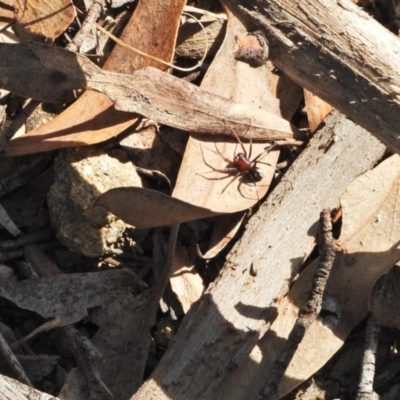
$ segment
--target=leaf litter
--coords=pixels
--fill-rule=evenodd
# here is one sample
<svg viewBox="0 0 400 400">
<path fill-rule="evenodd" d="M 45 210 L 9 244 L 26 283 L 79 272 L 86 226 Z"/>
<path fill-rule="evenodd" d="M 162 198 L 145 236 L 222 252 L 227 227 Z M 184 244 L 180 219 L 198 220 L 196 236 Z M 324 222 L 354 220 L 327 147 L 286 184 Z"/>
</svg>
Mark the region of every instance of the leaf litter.
<svg viewBox="0 0 400 400">
<path fill-rule="evenodd" d="M 68 107 L 65 111 L 48 123 L 38 127 L 27 133 L 23 138 L 11 141 L 8 146 L 7 154 L 11 156 L 51 150 L 74 146 L 83 146 L 102 142 L 117 135 L 126 129 L 139 123 L 141 118 L 137 114 L 132 115 L 115 110 L 112 101 L 106 96 L 96 91 L 88 90 L 74 103 Z M 163 17 L 169 21 L 168 25 L 160 28 L 148 30 L 143 22 L 148 18 L 152 19 L 157 16 L 156 7 L 151 7 L 146 10 L 139 5 L 129 20 L 120 37 L 127 43 L 140 48 L 149 52 L 157 51 L 158 57 L 167 60 L 172 59 L 173 53 L 175 33 L 177 27 L 178 19 L 174 17 L 180 13 L 183 6 L 182 2 L 176 1 L 163 8 Z M 150 65 L 165 70 L 165 66 L 130 51 L 120 46 L 116 46 L 112 51 L 105 64 L 103 69 L 121 73 L 131 74 L 137 69 Z M 140 36 L 140 44 L 136 41 Z"/>
<path fill-rule="evenodd" d="M 225 41 L 203 80 L 200 90 L 152 68 L 137 71 L 149 62 L 140 58 L 133 70 L 116 69 L 122 58 L 115 58 L 113 70 L 121 74 L 102 72 L 87 59 L 39 44 L 17 45 L 12 51 L 0 45 L 0 83 L 17 93 L 48 101 L 65 100 L 72 89 L 92 88 L 62 114 L 49 123 L 10 143 L 6 149 L 8 156 L 47 151 L 60 148 L 98 143 L 114 136 L 140 120 L 136 113 L 180 129 L 224 134 L 225 138 L 193 135 L 186 150 L 173 198 L 156 191 L 138 188 L 114 189 L 100 197 L 96 203 L 105 207 L 139 228 L 172 225 L 174 220 L 187 221 L 223 213 L 225 220 L 230 219 L 228 214 L 247 209 L 265 195 L 275 169 L 278 152 L 268 153 L 269 175 L 259 186 L 251 185 L 243 179 L 222 178 L 223 173 L 204 171 L 208 164 L 218 169 L 226 168 L 226 163 L 218 152 L 229 158 L 237 154 L 238 142 L 226 140 L 226 135 L 263 140 L 301 136 L 295 127 L 276 116 L 276 102 L 256 94 L 259 82 L 269 83 L 265 68 L 251 70 L 246 66 L 233 61 L 234 30 L 244 30 L 239 22 L 228 12 L 228 27 Z M 65 327 L 83 319 L 91 320 L 99 328 L 92 341 L 101 351 L 106 363 L 100 375 L 94 369 L 91 373 L 98 385 L 96 390 L 111 390 L 117 398 L 127 398 L 140 387 L 151 342 L 147 333 L 154 324 L 159 301 L 168 278 L 168 273 L 154 286 L 136 295 L 143 283 L 132 273 L 124 269 L 99 273 L 62 275 L 12 282 L 0 288 L 1 295 L 22 309 L 30 309 L 45 318 L 55 318 Z M 394 156 L 355 182 L 342 197 L 344 220 L 340 242 L 342 247 L 326 293 L 326 307 L 338 317 L 329 330 L 318 321 L 314 324 L 281 385 L 282 394 L 297 385 L 321 366 L 335 353 L 351 330 L 367 314 L 369 295 L 375 282 L 398 258 L 398 222 L 393 218 L 397 203 L 399 160 Z M 194 270 L 183 247 L 178 247 L 171 285 L 185 313 L 203 293 L 202 279 Z M 279 347 L 270 335 L 285 336 L 309 285 L 310 266 L 298 279 L 288 297 L 278 304 L 283 311 L 263 340 L 265 354 L 275 354 Z M 148 35 L 149 43 L 157 41 L 157 34 L 167 38 L 157 50 L 161 58 L 171 59 L 182 2 L 171 2 L 170 15 L 174 22 L 168 36 L 162 28 L 154 36 Z M 227 221 L 216 224 L 214 243 L 205 257 L 213 257 L 228 243 L 240 225 L 227 227 Z M 147 10 L 139 5 L 124 34 L 127 42 L 129 29 L 148 28 L 148 21 L 156 21 L 156 2 L 152 2 L 153 7 Z M 70 373 L 61 395 L 75 394 L 75 398 L 89 398 L 82 375 L 75 372 Z M 329 107 L 308 96 L 310 121 L 315 128 L 329 111 Z M 58 21 L 45 36 L 53 40 L 58 33 L 54 26 L 62 30 L 69 25 L 68 20 L 62 28 Z M 26 247 L 26 259 L 37 265 L 40 257 L 35 249 L 30 256 Z M 263 151 L 267 145 L 253 142 L 253 157 Z M 267 100 L 262 107 L 271 113 L 255 111 L 257 100 Z M 285 96 L 297 98 L 298 88 L 287 84 L 291 94 Z M 243 77 L 251 97 L 242 97 Z M 291 105 L 285 112 L 286 117 L 294 112 L 296 105 Z M 311 118 L 311 101 L 315 102 L 315 118 Z M 20 66 L 12 71 L 6 64 Z M 155 82 L 158 87 L 154 89 L 148 82 Z M 132 337 L 138 340 L 131 346 Z M 384 189 L 378 185 L 385 181 Z"/>
</svg>

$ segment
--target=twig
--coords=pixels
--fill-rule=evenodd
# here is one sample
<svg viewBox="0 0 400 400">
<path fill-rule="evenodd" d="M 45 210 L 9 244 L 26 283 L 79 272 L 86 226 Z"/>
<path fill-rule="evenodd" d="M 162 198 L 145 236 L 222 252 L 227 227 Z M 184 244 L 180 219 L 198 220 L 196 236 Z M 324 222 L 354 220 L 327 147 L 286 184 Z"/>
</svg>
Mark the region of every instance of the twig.
<svg viewBox="0 0 400 400">
<path fill-rule="evenodd" d="M 361 369 L 360 379 L 356 400 L 372 400 L 379 397 L 374 393 L 373 387 L 375 371 L 375 365 L 379 335 L 380 331 L 380 327 L 373 324 L 371 316 L 368 319 L 366 330 L 364 346 L 364 352 Z"/>
<path fill-rule="evenodd" d="M 70 51 L 74 52 L 78 52 L 84 41 L 86 37 L 93 28 L 95 23 L 100 16 L 104 8 L 104 0 L 94 0 L 81 27 L 78 32 L 69 44 L 65 48 Z"/>
<path fill-rule="evenodd" d="M 332 233 L 332 226 L 329 209 L 324 209 L 320 215 L 320 238 L 319 249 L 320 255 L 319 262 L 314 274 L 312 287 L 308 299 L 303 308 L 299 312 L 298 318 L 279 357 L 276 359 L 266 383 L 259 395 L 259 399 L 271 398 L 277 393 L 279 384 L 288 366 L 307 331 L 319 314 L 321 309 L 323 292 L 324 292 L 326 284 L 335 256 L 336 248 Z"/>
<path fill-rule="evenodd" d="M 0 252 L 0 262 L 4 262 L 17 258 L 21 257 L 25 254 L 24 253 L 23 249 L 15 249 L 17 250 L 13 250 L 5 252 Z M 60 247 L 60 242 L 56 240 L 52 240 L 52 241 L 44 243 L 38 244 L 39 248 L 47 250 L 55 248 Z"/>
<path fill-rule="evenodd" d="M 19 380 L 29 386 L 34 387 L 30 380 L 26 374 L 23 368 L 11 349 L 8 345 L 0 331 L 0 350 L 6 360 L 9 364 L 12 369 L 16 374 Z"/>
<path fill-rule="evenodd" d="M 22 235 L 15 240 L 0 241 L 0 251 L 8 251 L 19 248 L 26 245 L 33 243 L 42 242 L 50 239 L 55 236 L 54 231 L 52 228 L 45 227 L 34 232 Z"/>
<path fill-rule="evenodd" d="M 89 388 L 91 393 L 89 398 L 104 398 L 105 393 L 110 398 L 114 397 L 104 382 L 99 371 L 99 365 L 103 360 L 103 355 L 93 344 L 90 339 L 86 338 L 84 335 L 71 325 L 60 328 L 60 330 L 67 339 L 77 362 L 80 366 L 86 377 Z"/>
<path fill-rule="evenodd" d="M 32 167 L 41 162 L 45 160 L 46 155 L 37 155 L 39 156 L 32 157 L 27 160 L 22 164 L 16 167 L 16 169 L 14 170 L 2 179 L 0 181 L 0 191 L 4 191 L 6 190 L 8 185 L 9 185 L 15 180 L 23 175 L 27 172 L 31 170 Z M 1 146 L 0 149 L 1 151 Z"/>
<path fill-rule="evenodd" d="M 209 11 L 205 10 L 195 7 L 186 5 L 184 8 L 184 10 L 185 12 L 196 13 L 217 19 L 227 20 L 227 18 L 226 14 L 219 14 L 213 13 Z"/>
<path fill-rule="evenodd" d="M 32 338 L 38 334 L 42 332 L 45 332 L 59 327 L 62 325 L 62 321 L 60 317 L 59 318 L 58 316 L 53 319 L 44 323 L 22 338 L 12 343 L 10 347 L 14 350 L 18 349 L 21 345 L 25 343 Z"/>
</svg>

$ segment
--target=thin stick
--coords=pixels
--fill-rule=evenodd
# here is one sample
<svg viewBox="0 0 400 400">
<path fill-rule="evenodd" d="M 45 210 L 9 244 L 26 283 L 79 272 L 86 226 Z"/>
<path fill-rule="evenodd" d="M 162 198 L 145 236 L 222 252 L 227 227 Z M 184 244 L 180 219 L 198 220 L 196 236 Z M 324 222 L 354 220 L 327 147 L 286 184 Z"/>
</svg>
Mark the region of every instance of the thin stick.
<svg viewBox="0 0 400 400">
<path fill-rule="evenodd" d="M 244 154 L 246 158 L 250 158 L 251 156 L 252 144 L 252 140 L 250 136 L 250 147 L 249 156 L 247 156 L 247 152 L 245 148 L 243 143 L 236 132 L 234 131 L 233 130 L 234 135 L 236 138 L 238 142 L 241 146 Z M 246 136 L 247 132 L 247 130 L 245 134 Z"/>
<path fill-rule="evenodd" d="M 335 241 L 332 234 L 332 226 L 329 209 L 325 209 L 321 212 L 320 219 L 320 242 L 319 246 L 320 256 L 318 265 L 314 273 L 313 284 L 307 301 L 304 306 L 299 312 L 298 318 L 279 357 L 275 361 L 266 383 L 259 395 L 258 400 L 272 398 L 278 391 L 279 384 L 288 366 L 308 329 L 316 319 L 321 309 L 323 293 L 331 270 L 335 255 L 336 249 Z"/>
<path fill-rule="evenodd" d="M 42 242 L 50 239 L 54 237 L 54 229 L 46 227 L 38 230 L 31 233 L 21 235 L 20 237 L 15 240 L 0 241 L 0 251 L 8 251 L 22 247 L 31 243 Z"/>
<path fill-rule="evenodd" d="M 78 52 L 84 41 L 86 37 L 90 32 L 93 28 L 94 24 L 100 16 L 104 8 L 104 0 L 94 0 L 79 30 L 75 36 L 72 40 L 65 48 L 70 51 L 74 52 Z"/>
<path fill-rule="evenodd" d="M 364 351 L 361 369 L 360 379 L 356 400 L 374 400 L 374 393 L 373 387 L 375 371 L 375 364 L 376 360 L 377 350 L 379 340 L 380 327 L 373 324 L 371 316 L 368 319 L 366 330 L 364 346 Z M 377 396 L 375 398 L 379 397 Z"/>
</svg>

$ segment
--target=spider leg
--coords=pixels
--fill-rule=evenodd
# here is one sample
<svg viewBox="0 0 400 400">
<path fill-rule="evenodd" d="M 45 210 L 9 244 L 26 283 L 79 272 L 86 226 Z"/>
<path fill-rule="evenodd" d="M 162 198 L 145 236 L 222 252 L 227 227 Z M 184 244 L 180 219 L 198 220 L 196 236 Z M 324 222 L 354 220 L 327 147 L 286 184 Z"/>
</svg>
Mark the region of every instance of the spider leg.
<svg viewBox="0 0 400 400">
<path fill-rule="evenodd" d="M 249 147 L 249 153 L 248 157 L 249 159 L 251 158 L 252 150 L 252 139 L 250 136 Z"/>
<path fill-rule="evenodd" d="M 209 177 L 203 176 L 208 173 L 215 172 L 213 171 L 207 171 L 209 172 L 201 173 L 196 173 L 196 175 L 200 175 L 201 176 L 205 179 L 215 181 L 219 180 L 223 180 L 231 177 L 233 175 L 226 175 L 222 177 Z"/>
<path fill-rule="evenodd" d="M 256 191 L 257 196 L 257 200 L 259 203 L 260 199 L 259 196 L 258 189 L 257 185 L 252 175 L 249 174 L 251 179 Z"/>
<path fill-rule="evenodd" d="M 249 141 L 250 145 L 249 146 L 249 154 L 247 154 L 247 152 L 242 142 L 236 132 L 233 132 L 235 135 L 243 150 L 245 157 L 249 159 L 251 158 L 252 150 L 252 138 L 250 134 L 249 138 Z M 249 123 L 245 132 L 243 135 L 243 137 L 247 136 L 247 134 L 251 124 L 251 119 L 249 119 Z"/>
<path fill-rule="evenodd" d="M 213 166 L 207 165 L 208 166 L 213 170 L 211 171 L 205 172 L 204 174 L 208 173 L 217 172 L 228 174 L 230 176 L 234 173 L 238 173 L 238 169 L 235 167 L 229 167 L 220 169 L 212 167 Z"/>
<path fill-rule="evenodd" d="M 245 148 L 243 143 L 236 132 L 234 130 L 233 133 L 241 147 L 246 158 L 248 158 L 247 156 L 247 152 Z"/>
<path fill-rule="evenodd" d="M 252 164 L 258 161 L 259 162 L 258 160 L 261 159 L 271 152 L 273 150 L 279 147 L 279 145 L 275 143 L 274 143 L 270 146 L 265 148 L 263 152 L 262 152 L 258 155 L 252 160 L 251 161 Z"/>
<path fill-rule="evenodd" d="M 214 143 L 216 150 L 217 151 L 214 151 L 210 149 L 208 150 L 212 151 L 222 157 L 222 159 L 226 162 L 230 164 L 234 164 L 234 161 L 231 160 L 225 157 L 219 150 L 215 142 Z"/>
<path fill-rule="evenodd" d="M 249 176 L 250 176 L 252 182 L 250 182 L 254 185 L 256 192 L 257 198 L 257 202 L 261 201 L 260 200 L 258 189 L 257 183 L 256 183 L 254 179 L 250 174 L 245 174 Z M 246 182 L 240 182 L 239 189 L 241 195 L 247 198 L 249 198 L 248 197 L 244 195 L 244 194 L 240 189 L 240 185 L 242 184 L 246 184 Z"/>
<path fill-rule="evenodd" d="M 227 171 L 222 171 L 215 168 L 210 164 L 206 161 L 203 150 L 203 147 L 200 143 L 200 148 L 204 164 L 213 170 L 219 172 L 225 172 Z M 226 158 L 220 153 L 206 147 L 208 150 L 217 154 L 223 158 L 225 162 L 229 163 L 230 164 L 234 164 L 234 162 Z"/>
<path fill-rule="evenodd" d="M 260 161 L 256 161 L 254 164 L 255 167 L 257 163 L 259 163 L 269 166 L 277 171 L 278 173 L 283 175 L 283 173 L 276 167 L 269 163 L 264 162 Z"/>
<path fill-rule="evenodd" d="M 237 177 L 241 175 L 239 171 L 233 178 L 233 179 L 228 182 L 226 186 L 225 184 L 225 186 L 221 192 L 220 195 L 221 196 L 229 186 L 229 185 L 233 183 Z"/>
</svg>

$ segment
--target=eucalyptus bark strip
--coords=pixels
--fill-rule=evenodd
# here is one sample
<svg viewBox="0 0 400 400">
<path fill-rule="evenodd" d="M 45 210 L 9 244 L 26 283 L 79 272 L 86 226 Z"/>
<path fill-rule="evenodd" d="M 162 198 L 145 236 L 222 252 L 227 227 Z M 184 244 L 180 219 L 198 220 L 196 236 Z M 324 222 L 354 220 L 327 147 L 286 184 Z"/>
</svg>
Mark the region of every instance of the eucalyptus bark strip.
<svg viewBox="0 0 400 400">
<path fill-rule="evenodd" d="M 102 70 L 82 55 L 72 53 L 66 50 L 31 42 L 27 44 L 8 44 L 0 43 L 0 87 L 21 95 L 45 102 L 65 102 L 65 96 L 77 89 L 92 89 L 105 94 L 114 102 L 115 109 L 126 112 L 137 113 L 160 123 L 188 131 L 208 133 L 219 133 L 231 135 L 233 131 L 244 132 L 254 139 L 271 140 L 293 138 L 304 140 L 305 136 L 294 126 L 287 121 L 263 110 L 248 104 L 241 104 L 213 94 L 183 80 L 150 67 L 135 71 L 132 75 L 118 74 Z"/>
<path fill-rule="evenodd" d="M 315 94 L 352 119 L 396 152 L 400 152 L 400 70 L 398 61 L 400 54 L 400 39 L 349 0 L 298 1 L 284 0 L 222 0 L 224 4 L 240 19 L 250 32 L 258 31 L 265 37 L 269 45 L 269 56 L 276 66 L 301 86 Z"/>
</svg>

